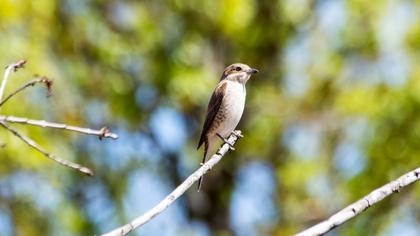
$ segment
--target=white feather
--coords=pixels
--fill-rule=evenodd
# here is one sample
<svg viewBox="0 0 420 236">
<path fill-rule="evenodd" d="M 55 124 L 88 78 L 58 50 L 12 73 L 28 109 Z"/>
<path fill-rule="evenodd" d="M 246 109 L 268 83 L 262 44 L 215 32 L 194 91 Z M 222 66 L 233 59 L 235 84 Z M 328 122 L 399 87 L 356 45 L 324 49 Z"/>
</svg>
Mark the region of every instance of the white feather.
<svg viewBox="0 0 420 236">
<path fill-rule="evenodd" d="M 231 132 L 235 129 L 239 122 L 242 116 L 244 110 L 246 94 L 245 84 L 241 83 L 237 81 L 226 81 L 226 89 L 225 94 L 222 105 L 226 110 L 226 117 L 219 127 L 216 132 L 226 138 L 230 135 Z"/>
</svg>

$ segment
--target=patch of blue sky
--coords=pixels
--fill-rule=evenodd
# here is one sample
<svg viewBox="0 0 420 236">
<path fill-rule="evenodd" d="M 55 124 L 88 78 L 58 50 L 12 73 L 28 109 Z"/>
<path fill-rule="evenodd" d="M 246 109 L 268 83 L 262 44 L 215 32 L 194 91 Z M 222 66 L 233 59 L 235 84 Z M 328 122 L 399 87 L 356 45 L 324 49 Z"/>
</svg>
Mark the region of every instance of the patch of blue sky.
<svg viewBox="0 0 420 236">
<path fill-rule="evenodd" d="M 115 127 L 111 131 L 119 135 L 119 139 L 115 140 L 104 139 L 100 141 L 96 138 L 89 136 L 83 137 L 77 141 L 77 145 L 83 146 L 82 149 L 85 149 L 91 159 L 97 167 L 105 166 L 113 170 L 118 170 L 124 168 L 135 159 L 146 164 L 157 165 L 162 159 L 162 154 L 159 148 L 156 144 L 150 137 L 151 136 L 145 134 L 140 131 L 129 131 L 125 128 Z"/>
<path fill-rule="evenodd" d="M 135 101 L 137 105 L 138 106 L 147 110 L 148 109 L 150 109 L 157 101 L 158 97 L 158 93 L 154 87 L 149 85 L 143 85 L 138 88 L 137 89 L 135 93 Z"/>
<path fill-rule="evenodd" d="M 151 131 L 160 147 L 163 151 L 171 153 L 175 153 L 179 152 L 182 147 L 185 143 L 188 135 L 186 129 L 187 129 L 185 119 L 182 114 L 174 109 L 170 108 L 159 108 L 152 114 L 150 122 L 150 127 Z"/>
<path fill-rule="evenodd" d="M 302 34 L 302 36 L 298 36 L 295 40 L 293 40 L 286 46 L 284 54 L 285 68 L 285 74 L 282 86 L 285 94 L 292 97 L 296 97 L 303 96 L 306 92 L 309 86 L 309 77 L 306 70 L 310 62 L 310 51 L 309 40 L 305 38 L 306 34 Z"/>
<path fill-rule="evenodd" d="M 319 157 L 321 149 L 321 144 L 323 137 L 323 135 L 318 128 L 309 124 L 301 123 L 299 124 L 293 125 L 287 128 L 283 135 L 283 142 L 290 150 L 294 155 L 296 157 L 303 160 L 310 160 Z"/>
<path fill-rule="evenodd" d="M 7 210 L 7 209 L 0 207 L 0 229 L 1 235 L 8 236 L 16 235 L 14 233 L 14 229 L 13 222 L 10 216 L 10 211 Z"/>
<path fill-rule="evenodd" d="M 128 185 L 130 187 L 124 197 L 123 204 L 123 208 L 127 219 L 133 219 L 146 212 L 152 208 L 168 194 L 172 191 L 173 186 L 169 185 L 167 180 L 162 178 L 159 174 L 145 170 L 132 172 L 128 180 Z M 182 232 L 196 231 L 205 232 L 206 230 L 199 226 L 190 228 L 186 213 L 182 204 L 182 199 L 178 199 L 177 201 L 151 221 L 144 225 L 141 230 L 135 232 L 136 235 L 157 235 L 174 236 L 181 235 Z"/>
<path fill-rule="evenodd" d="M 275 187 L 276 187 L 275 176 L 272 167 L 264 163 L 255 161 L 241 167 L 235 179 L 236 183 L 236 186 L 232 195 L 230 207 L 230 223 L 236 235 L 249 236 L 260 235 L 260 231 L 273 225 L 276 221 L 278 217 L 278 213 L 276 204 Z"/>
<path fill-rule="evenodd" d="M 107 104 L 102 101 L 98 99 L 92 99 L 83 106 L 84 110 L 85 118 L 88 122 L 89 126 L 94 127 L 101 127 L 105 125 L 109 122 L 110 118 L 110 113 Z"/>
<path fill-rule="evenodd" d="M 85 196 L 86 200 L 86 204 L 84 206 L 87 215 L 95 225 L 101 232 L 105 232 L 114 226 L 118 224 L 116 210 L 113 199 L 111 199 L 109 193 L 103 185 L 99 182 L 93 182 L 86 186 Z"/>
<path fill-rule="evenodd" d="M 399 208 L 396 213 L 393 217 L 392 225 L 382 234 L 385 236 L 398 236 L 402 235 L 407 236 L 418 236 L 420 231 L 420 226 L 417 220 L 419 215 L 418 214 L 415 209 L 411 207 L 406 204 L 402 204 Z"/>
<path fill-rule="evenodd" d="M 316 14 L 319 20 L 318 24 L 320 28 L 325 33 L 326 37 L 326 43 L 327 43 L 336 47 L 341 46 L 338 44 L 342 43 L 341 32 L 345 26 L 347 22 L 346 1 L 342 0 L 323 0 L 325 1 L 320 1 L 316 8 Z"/>
<path fill-rule="evenodd" d="M 18 171 L 20 172 L 15 172 L 5 178 L 0 180 L 0 189 L 4 189 L 7 191 L 0 191 L 1 195 L 6 198 L 16 198 L 20 197 L 28 199 L 35 205 L 38 211 L 43 212 L 47 214 L 52 213 L 56 209 L 58 205 L 62 200 L 61 195 L 51 184 L 46 181 L 40 176 L 36 174 L 22 171 Z"/>
<path fill-rule="evenodd" d="M 341 142 L 336 148 L 334 155 L 334 165 L 338 170 L 340 175 L 347 179 L 351 178 L 363 171 L 366 165 L 366 159 L 364 154 L 362 150 L 355 144 L 346 142 Z"/>
</svg>

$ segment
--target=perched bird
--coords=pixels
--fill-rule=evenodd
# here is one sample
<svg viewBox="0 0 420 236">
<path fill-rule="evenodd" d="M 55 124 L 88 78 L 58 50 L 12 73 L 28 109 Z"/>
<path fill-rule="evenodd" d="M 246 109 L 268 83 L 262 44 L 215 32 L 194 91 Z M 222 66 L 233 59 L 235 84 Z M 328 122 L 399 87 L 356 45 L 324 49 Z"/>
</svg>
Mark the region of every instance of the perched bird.
<svg viewBox="0 0 420 236">
<path fill-rule="evenodd" d="M 204 154 L 202 164 L 204 164 L 210 153 L 216 143 L 218 137 L 226 142 L 226 138 L 234 131 L 240 120 L 244 110 L 246 94 L 245 84 L 250 79 L 251 75 L 256 73 L 259 71 L 245 64 L 236 63 L 225 68 L 220 81 L 213 93 L 208 105 L 207 110 L 206 117 L 197 149 L 199 149 L 204 142 Z M 198 183 L 198 192 L 200 189 L 203 176 L 201 177 Z"/>
</svg>

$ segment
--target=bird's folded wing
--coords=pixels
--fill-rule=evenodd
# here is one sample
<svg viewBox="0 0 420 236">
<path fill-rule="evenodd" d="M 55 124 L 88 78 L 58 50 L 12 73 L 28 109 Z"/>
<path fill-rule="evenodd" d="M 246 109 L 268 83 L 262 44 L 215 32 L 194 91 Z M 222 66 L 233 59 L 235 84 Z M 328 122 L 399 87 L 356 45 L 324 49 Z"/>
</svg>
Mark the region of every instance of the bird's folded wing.
<svg viewBox="0 0 420 236">
<path fill-rule="evenodd" d="M 206 117 L 206 119 L 204 123 L 201 135 L 197 148 L 198 150 L 205 140 L 205 137 L 211 126 L 221 106 L 225 93 L 226 87 L 226 83 L 221 83 L 215 90 L 212 95 L 212 96 L 208 105 Z"/>
</svg>

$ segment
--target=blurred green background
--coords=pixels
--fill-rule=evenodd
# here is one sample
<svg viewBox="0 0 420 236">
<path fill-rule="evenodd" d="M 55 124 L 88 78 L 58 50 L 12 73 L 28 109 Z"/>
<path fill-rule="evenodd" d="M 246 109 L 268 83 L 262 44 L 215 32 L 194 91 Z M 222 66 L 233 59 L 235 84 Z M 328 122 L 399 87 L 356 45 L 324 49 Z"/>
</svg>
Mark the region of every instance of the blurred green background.
<svg viewBox="0 0 420 236">
<path fill-rule="evenodd" d="M 291 235 L 323 219 L 377 187 L 420 165 L 420 0 L 342 0 L 222 1 L 210 0 L 200 1 L 178 0 L 171 1 L 39 0 L 2 0 L 0 6 L 0 65 L 4 66 L 23 58 L 28 60 L 27 68 L 13 74 L 6 90 L 7 94 L 37 74 L 54 79 L 53 97 L 47 98 L 43 86 L 30 88 L 6 104 L 1 113 L 95 128 L 106 125 L 121 137 L 117 141 L 103 140 L 70 132 L 18 125 L 12 125 L 56 155 L 91 167 L 97 175 L 88 177 L 50 161 L 4 130 L 0 131 L 0 142 L 7 146 L 0 149 L 0 235 L 99 235 L 127 222 L 151 208 L 199 166 L 203 152 L 196 149 L 207 103 L 224 67 L 235 62 L 246 63 L 261 70 L 247 85 L 248 97 L 244 115 L 239 127 L 246 136 L 236 144 L 236 151 L 229 154 L 207 175 L 201 192 L 197 193 L 194 187 L 166 211 L 130 235 L 245 235 Z M 387 199 L 328 235 L 420 235 L 420 187 L 418 183 Z"/>
</svg>

